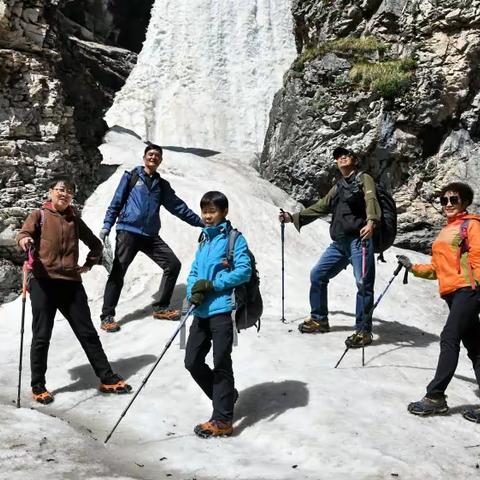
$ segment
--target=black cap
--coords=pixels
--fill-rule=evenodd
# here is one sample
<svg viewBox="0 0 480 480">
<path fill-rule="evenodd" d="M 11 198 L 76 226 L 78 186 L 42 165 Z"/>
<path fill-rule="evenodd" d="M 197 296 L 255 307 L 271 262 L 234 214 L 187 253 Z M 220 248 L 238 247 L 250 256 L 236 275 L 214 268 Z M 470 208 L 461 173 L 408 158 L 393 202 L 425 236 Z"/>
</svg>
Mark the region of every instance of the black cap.
<svg viewBox="0 0 480 480">
<path fill-rule="evenodd" d="M 336 159 L 344 155 L 349 155 L 354 156 L 354 155 L 352 151 L 341 146 L 337 147 L 333 150 L 333 158 Z"/>
</svg>

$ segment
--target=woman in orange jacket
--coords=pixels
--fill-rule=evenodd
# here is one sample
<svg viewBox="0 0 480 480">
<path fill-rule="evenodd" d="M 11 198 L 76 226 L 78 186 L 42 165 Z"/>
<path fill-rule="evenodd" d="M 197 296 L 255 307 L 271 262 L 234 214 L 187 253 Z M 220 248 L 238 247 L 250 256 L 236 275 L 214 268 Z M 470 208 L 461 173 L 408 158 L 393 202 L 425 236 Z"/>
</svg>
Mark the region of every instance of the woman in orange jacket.
<svg viewBox="0 0 480 480">
<path fill-rule="evenodd" d="M 442 414 L 448 412 L 445 391 L 457 368 L 461 341 L 467 350 L 468 356 L 472 362 L 477 382 L 480 387 L 480 324 L 479 320 L 480 304 L 480 216 L 468 214 L 467 207 L 472 203 L 474 194 L 470 185 L 454 181 L 441 189 L 440 200 L 447 222 L 433 243 L 431 264 L 412 264 L 407 256 L 398 256 L 398 260 L 417 277 L 434 280 L 438 278 L 440 295 L 446 301 L 449 308 L 449 314 L 440 338 L 440 354 L 434 379 L 429 383 L 425 397 L 421 400 L 408 405 L 409 412 L 416 415 Z M 480 422 L 480 408 L 472 408 L 464 412 L 464 418 L 474 422 Z"/>
</svg>

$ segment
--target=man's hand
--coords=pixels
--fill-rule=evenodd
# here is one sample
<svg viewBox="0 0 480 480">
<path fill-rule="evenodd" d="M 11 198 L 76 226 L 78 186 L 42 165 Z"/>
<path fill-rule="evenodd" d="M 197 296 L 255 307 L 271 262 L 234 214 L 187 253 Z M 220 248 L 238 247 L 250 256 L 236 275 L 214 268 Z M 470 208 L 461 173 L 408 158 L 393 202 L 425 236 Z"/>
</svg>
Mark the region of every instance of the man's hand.
<svg viewBox="0 0 480 480">
<path fill-rule="evenodd" d="M 368 221 L 366 225 L 360 230 L 360 237 L 362 241 L 372 238 L 374 231 L 375 225 L 372 221 Z"/>
<path fill-rule="evenodd" d="M 110 230 L 103 228 L 102 228 L 99 234 L 99 237 L 102 242 L 105 243 L 105 239 L 109 236 L 110 232 Z"/>
<path fill-rule="evenodd" d="M 409 271 L 413 270 L 412 269 L 412 263 L 408 257 L 404 255 L 398 255 L 396 256 L 399 263 Z"/>
<path fill-rule="evenodd" d="M 28 236 L 23 238 L 19 241 L 19 245 L 22 250 L 26 252 L 29 248 L 33 246 L 34 243 L 32 238 Z"/>
<path fill-rule="evenodd" d="M 283 223 L 289 223 L 293 222 L 293 219 L 291 214 L 282 210 L 280 210 L 279 217 L 278 217 L 280 222 Z"/>
<path fill-rule="evenodd" d="M 90 271 L 90 268 L 86 266 L 82 266 L 80 267 L 81 266 L 77 267 L 77 273 L 82 274 L 86 273 Z"/>
</svg>

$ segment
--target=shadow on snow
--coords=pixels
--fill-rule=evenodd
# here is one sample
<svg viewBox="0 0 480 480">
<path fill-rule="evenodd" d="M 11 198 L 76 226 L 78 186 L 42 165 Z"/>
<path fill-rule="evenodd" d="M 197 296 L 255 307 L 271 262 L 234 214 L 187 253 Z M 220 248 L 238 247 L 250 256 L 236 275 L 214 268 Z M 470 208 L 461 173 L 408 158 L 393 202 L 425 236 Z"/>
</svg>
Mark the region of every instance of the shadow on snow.
<svg viewBox="0 0 480 480">
<path fill-rule="evenodd" d="M 58 389 L 52 392 L 54 395 L 65 392 L 74 392 L 89 389 L 93 386 L 98 386 L 99 380 L 96 376 L 93 369 L 89 363 L 72 368 L 69 371 L 71 378 L 74 382 Z M 145 354 L 132 357 L 111 362 L 112 370 L 120 375 L 126 380 L 147 365 L 152 364 L 157 358 L 153 355 L 149 355 Z"/>
<path fill-rule="evenodd" d="M 264 419 L 272 421 L 290 409 L 308 406 L 309 394 L 306 383 L 295 380 L 285 380 L 280 382 L 267 382 L 255 385 L 241 391 L 238 402 L 235 409 L 235 425 L 234 435 L 238 435 L 245 429 Z"/>
</svg>

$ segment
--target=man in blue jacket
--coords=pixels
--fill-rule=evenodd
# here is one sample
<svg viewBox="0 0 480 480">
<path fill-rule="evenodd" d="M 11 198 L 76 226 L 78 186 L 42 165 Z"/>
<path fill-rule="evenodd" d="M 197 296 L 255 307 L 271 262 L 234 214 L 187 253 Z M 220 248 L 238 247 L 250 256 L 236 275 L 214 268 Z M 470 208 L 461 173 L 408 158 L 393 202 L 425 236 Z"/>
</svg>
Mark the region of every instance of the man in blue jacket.
<svg viewBox="0 0 480 480">
<path fill-rule="evenodd" d="M 159 213 L 160 206 L 164 206 L 172 214 L 195 227 L 203 227 L 203 223 L 199 216 L 189 209 L 185 202 L 177 197 L 169 182 L 161 178 L 157 170 L 162 160 L 163 152 L 161 146 L 150 144 L 145 149 L 143 158 L 144 166 L 139 166 L 130 172 L 125 172 L 119 184 L 105 216 L 103 227 L 99 236 L 103 242 L 109 234 L 112 227 L 116 223 L 117 237 L 113 265 L 105 289 L 101 320 L 101 329 L 110 332 L 116 332 L 121 328 L 115 320 L 115 308 L 118 303 L 127 269 L 139 251 L 144 253 L 163 269 L 163 275 L 159 290 L 159 300 L 153 304 L 153 316 L 160 319 L 177 320 L 181 311 L 170 308 L 170 302 L 181 267 L 181 263 L 169 246 L 158 235 L 161 225 Z"/>
</svg>

